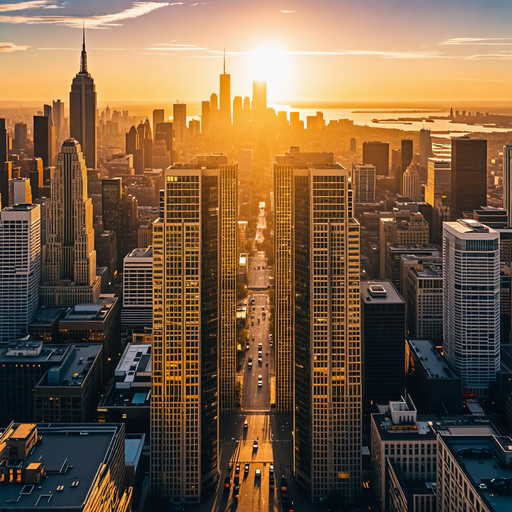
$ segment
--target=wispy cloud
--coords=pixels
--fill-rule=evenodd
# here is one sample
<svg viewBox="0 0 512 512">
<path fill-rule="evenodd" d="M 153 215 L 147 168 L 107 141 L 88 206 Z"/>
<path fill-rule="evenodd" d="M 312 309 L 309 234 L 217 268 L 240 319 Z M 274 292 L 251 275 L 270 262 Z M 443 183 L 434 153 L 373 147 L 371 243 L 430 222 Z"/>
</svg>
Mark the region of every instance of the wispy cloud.
<svg viewBox="0 0 512 512">
<path fill-rule="evenodd" d="M 475 78 L 464 78 L 434 77 L 436 78 L 431 78 L 432 80 L 453 81 L 460 81 L 479 82 L 501 82 L 504 80 L 502 79 L 497 79 Z"/>
<path fill-rule="evenodd" d="M 139 55 L 149 55 L 168 56 L 177 56 L 178 54 L 167 53 L 157 52 L 139 52 Z"/>
<path fill-rule="evenodd" d="M 17 3 L 6 4 L 0 5 L 0 12 L 20 11 L 23 10 L 42 8 L 45 9 L 56 9 L 64 7 L 64 4 L 59 4 L 54 0 L 34 0 L 32 1 L 28 1 Z"/>
<path fill-rule="evenodd" d="M 4 43 L 0 42 L 0 52 L 5 52 L 24 51 L 31 47 L 29 46 L 21 46 L 15 45 L 12 43 Z"/>
<path fill-rule="evenodd" d="M 84 21 L 87 28 L 101 28 L 117 26 L 121 25 L 120 21 L 139 17 L 149 13 L 157 9 L 171 5 L 181 5 L 181 2 L 172 4 L 167 3 L 149 2 L 134 2 L 131 7 L 117 13 L 87 17 L 79 16 L 54 16 L 32 15 L 0 16 L 0 22 L 4 23 L 19 24 L 54 24 L 75 27 L 81 27 Z"/>
<path fill-rule="evenodd" d="M 465 57 L 466 60 L 512 60 L 512 54 L 505 52 L 498 52 L 500 53 L 490 54 L 481 54 L 473 55 Z"/>
<path fill-rule="evenodd" d="M 444 45 L 482 45 L 495 46 L 512 45 L 512 38 L 452 38 L 444 41 L 439 44 Z"/>
<path fill-rule="evenodd" d="M 281 13 L 295 13 L 295 11 L 293 10 L 282 10 Z"/>
<path fill-rule="evenodd" d="M 168 50 L 177 51 L 203 51 L 208 50 L 207 48 L 197 47 L 189 47 L 179 46 L 173 47 L 175 46 L 169 47 L 159 47 L 147 48 L 143 48 L 144 50 L 159 51 L 170 51 Z"/>
<path fill-rule="evenodd" d="M 291 50 L 270 52 L 266 51 L 262 52 L 258 51 L 226 52 L 226 56 L 255 55 L 262 53 L 274 53 L 284 55 L 307 55 L 330 56 L 348 56 L 352 55 L 369 56 L 375 56 L 390 59 L 417 59 L 440 58 L 448 58 L 440 52 L 434 51 L 403 51 L 399 52 L 393 51 L 367 50 L 350 50 L 328 51 Z M 220 50 L 209 50 L 208 53 L 224 53 Z"/>
</svg>

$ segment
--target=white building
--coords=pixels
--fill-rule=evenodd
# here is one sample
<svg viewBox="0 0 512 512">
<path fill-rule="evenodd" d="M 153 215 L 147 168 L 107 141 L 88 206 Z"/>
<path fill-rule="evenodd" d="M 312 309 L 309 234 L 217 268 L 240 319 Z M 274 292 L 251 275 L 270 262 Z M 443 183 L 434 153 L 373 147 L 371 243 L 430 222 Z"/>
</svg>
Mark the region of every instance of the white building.
<svg viewBox="0 0 512 512">
<path fill-rule="evenodd" d="M 420 174 L 417 169 L 415 165 L 410 165 L 403 175 L 403 194 L 408 197 L 413 201 L 422 201 L 421 183 L 421 179 Z"/>
<path fill-rule="evenodd" d="M 356 196 L 354 197 L 355 203 L 375 203 L 376 173 L 376 169 L 374 165 L 354 165 L 352 175 L 352 186 Z"/>
<path fill-rule="evenodd" d="M 509 226 L 511 222 L 512 208 L 512 145 L 506 145 L 503 149 L 503 208 L 507 210 L 509 222 Z"/>
<path fill-rule="evenodd" d="M 134 330 L 138 332 L 142 332 L 146 329 L 151 329 L 153 322 L 153 250 L 151 246 L 147 248 L 138 248 L 129 253 L 123 260 L 123 305 L 121 315 L 121 324 L 122 330 Z"/>
<path fill-rule="evenodd" d="M 3 209 L 0 213 L 0 281 L 2 289 L 0 296 L 0 341 L 16 341 L 21 334 L 28 333 L 28 326 L 38 307 L 38 289 L 41 273 L 41 228 L 40 205 L 17 204 Z"/>
<path fill-rule="evenodd" d="M 490 382 L 494 381 L 500 366 L 500 269 L 499 232 L 470 219 L 460 219 L 456 222 L 447 222 L 443 224 L 443 339 L 444 355 L 456 373 L 462 378 L 463 388 L 481 396 L 486 396 Z"/>
</svg>

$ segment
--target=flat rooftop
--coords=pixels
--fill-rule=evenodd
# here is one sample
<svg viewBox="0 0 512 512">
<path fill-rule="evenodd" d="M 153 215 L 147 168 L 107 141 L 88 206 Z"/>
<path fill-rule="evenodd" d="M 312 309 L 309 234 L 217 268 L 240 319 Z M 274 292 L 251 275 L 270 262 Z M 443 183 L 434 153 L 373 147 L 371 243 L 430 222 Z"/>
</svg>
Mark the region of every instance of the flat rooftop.
<svg viewBox="0 0 512 512">
<path fill-rule="evenodd" d="M 40 350 L 35 350 L 34 342 L 30 342 L 30 346 L 25 342 L 20 342 L 22 343 L 12 344 L 5 348 L 0 349 L 0 363 L 15 363 L 19 362 L 28 363 L 44 363 L 58 365 L 65 359 L 69 345 L 43 345 Z M 22 351 L 26 351 L 28 355 L 15 355 L 14 352 L 19 353 Z"/>
<path fill-rule="evenodd" d="M 472 219 L 459 219 L 454 222 L 446 222 L 445 225 L 460 233 L 464 234 L 469 233 L 474 233 L 478 234 L 487 233 L 491 234 L 497 232 L 491 228 Z"/>
<path fill-rule="evenodd" d="M 361 281 L 360 286 L 362 299 L 365 303 L 380 304 L 403 304 L 404 302 L 402 298 L 396 290 L 393 284 L 388 280 L 374 280 L 370 281 Z M 380 291 L 379 288 L 381 288 L 385 291 Z"/>
<path fill-rule="evenodd" d="M 153 256 L 153 249 L 151 246 L 147 248 L 137 248 L 130 252 L 125 258 L 125 259 L 130 258 L 128 259 L 137 258 L 152 258 Z"/>
<path fill-rule="evenodd" d="M 419 270 L 416 266 L 410 267 L 410 271 L 419 279 L 437 279 L 442 280 L 443 274 L 442 269 L 442 265 L 436 265 L 422 264 L 423 268 Z"/>
<path fill-rule="evenodd" d="M 429 339 L 409 339 L 407 342 L 416 355 L 420 363 L 423 367 L 429 378 L 457 378 L 446 362 Z"/>
<path fill-rule="evenodd" d="M 435 252 L 439 253 L 439 246 L 432 244 L 400 244 L 386 243 L 387 247 L 390 251 L 395 252 L 402 252 L 407 251 L 413 254 L 420 252 Z"/>
<path fill-rule="evenodd" d="M 145 373 L 151 373 L 151 344 L 147 343 L 131 343 L 127 345 L 115 370 L 116 385 L 123 382 L 129 385 L 135 380 L 135 374 L 140 372 Z"/>
<path fill-rule="evenodd" d="M 61 315 L 65 314 L 70 308 L 66 307 L 42 307 L 37 310 L 33 318 L 30 323 L 31 325 L 42 324 L 50 324 L 59 319 Z"/>
<path fill-rule="evenodd" d="M 419 420 L 414 423 L 408 424 L 400 424 L 396 425 L 392 423 L 390 412 L 380 414 L 371 414 L 378 428 L 380 437 L 383 440 L 392 440 L 397 441 L 402 440 L 419 439 L 427 441 L 434 440 L 436 439 L 436 434 L 427 420 Z"/>
<path fill-rule="evenodd" d="M 103 296 L 94 304 L 90 304 L 78 305 L 72 308 L 61 321 L 62 322 L 91 321 L 103 322 L 108 315 L 111 309 L 116 303 L 118 299 L 115 297 Z"/>
<path fill-rule="evenodd" d="M 466 437 L 442 438 L 458 463 L 461 469 L 475 484 L 473 490 L 481 496 L 490 505 L 490 509 L 496 512 L 510 512 L 512 509 L 512 495 L 502 496 L 492 488 L 490 480 L 495 478 L 504 479 L 512 479 L 512 470 L 511 466 L 505 466 L 500 459 L 499 452 L 502 450 L 510 455 L 512 448 L 510 438 L 504 438 L 508 442 L 499 441 L 491 436 L 477 436 L 473 437 Z M 470 449 L 472 448 L 483 448 L 492 451 L 492 458 L 477 458 L 461 457 L 458 450 Z M 480 488 L 480 484 L 484 484 L 487 488 Z"/>
<path fill-rule="evenodd" d="M 43 444 L 36 445 L 25 461 L 21 460 L 14 462 L 17 468 L 25 469 L 31 464 L 44 463 L 47 476 L 39 485 L 27 486 L 21 494 L 25 484 L 10 483 L 1 487 L 2 501 L 1 508 L 7 502 L 8 509 L 21 509 L 36 508 L 39 500 L 39 507 L 69 510 L 73 509 L 82 510 L 84 502 L 90 492 L 93 481 L 101 464 L 109 462 L 112 446 L 121 426 L 114 424 L 99 426 L 91 424 L 64 425 L 50 426 L 38 425 L 38 434 L 43 436 Z M 77 486 L 71 487 L 74 481 L 80 482 Z M 63 486 L 63 490 L 57 491 L 58 486 Z"/>
</svg>

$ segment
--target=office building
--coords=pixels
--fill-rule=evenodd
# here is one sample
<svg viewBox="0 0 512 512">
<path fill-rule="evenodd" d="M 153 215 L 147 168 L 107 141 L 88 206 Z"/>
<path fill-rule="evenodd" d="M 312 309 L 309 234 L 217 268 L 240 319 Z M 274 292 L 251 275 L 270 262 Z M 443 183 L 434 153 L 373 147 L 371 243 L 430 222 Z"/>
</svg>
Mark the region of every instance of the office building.
<svg viewBox="0 0 512 512">
<path fill-rule="evenodd" d="M 95 237 L 95 247 L 97 259 L 97 267 L 106 267 L 108 270 L 108 281 L 111 283 L 115 283 L 117 278 L 118 269 L 117 264 L 118 251 L 117 250 L 117 235 L 115 231 L 107 230 L 103 230 L 102 233 Z"/>
<path fill-rule="evenodd" d="M 363 379 L 363 403 L 364 427 L 369 429 L 369 416 L 377 403 L 386 403 L 392 400 L 398 400 L 404 395 L 405 387 L 405 371 L 404 367 L 405 349 L 405 316 L 406 308 L 404 302 L 390 281 L 361 281 L 361 308 Z"/>
<path fill-rule="evenodd" d="M 354 203 L 375 203 L 376 175 L 376 169 L 374 165 L 354 165 L 352 173 L 352 187 L 354 191 Z"/>
<path fill-rule="evenodd" d="M 153 320 L 153 251 L 152 247 L 135 249 L 125 256 L 123 263 L 123 305 L 121 315 L 121 327 L 123 331 L 128 330 L 135 332 L 146 332 L 152 330 Z"/>
<path fill-rule="evenodd" d="M 505 145 L 503 148 L 503 207 L 507 210 L 509 222 L 509 225 L 512 224 L 511 218 L 512 212 L 512 145 Z"/>
<path fill-rule="evenodd" d="M 402 192 L 404 196 L 408 197 L 411 201 L 418 202 L 422 200 L 422 189 L 420 175 L 415 165 L 414 164 L 409 166 L 403 175 L 403 181 Z"/>
<path fill-rule="evenodd" d="M 28 333 L 29 325 L 38 307 L 38 296 L 37 291 L 41 276 L 41 228 L 40 209 L 39 205 L 19 204 L 2 209 L 0 213 L 0 282 L 3 290 L 0 296 L 0 342 L 8 342 L 17 340 L 20 335 Z"/>
<path fill-rule="evenodd" d="M 43 162 L 43 167 L 53 166 L 54 164 L 56 153 L 56 146 L 55 129 L 48 116 L 34 116 L 33 134 L 34 142 L 34 157 L 40 157 Z"/>
<path fill-rule="evenodd" d="M 462 381 L 451 369 L 432 341 L 428 339 L 408 339 L 406 343 L 406 370 L 407 392 L 413 399 L 420 414 L 438 415 L 457 415 L 462 414 Z"/>
<path fill-rule="evenodd" d="M 473 215 L 470 213 L 464 215 L 464 218 L 469 218 L 494 229 L 505 229 L 509 226 L 508 221 L 508 217 L 506 209 L 497 207 L 484 206 L 481 208 L 473 210 Z"/>
<path fill-rule="evenodd" d="M 151 486 L 153 491 L 178 501 L 198 502 L 205 493 L 215 489 L 219 472 L 218 420 L 219 410 L 233 411 L 235 404 L 236 337 L 237 219 L 237 164 L 227 164 L 227 157 L 215 155 L 196 158 L 194 164 L 170 166 L 165 172 L 165 188 L 161 193 L 160 218 L 153 224 L 153 315 L 151 433 Z M 185 351 L 190 362 L 184 367 Z M 187 340 L 186 348 L 181 340 Z"/>
<path fill-rule="evenodd" d="M 465 137 L 452 138 L 451 196 L 451 219 L 454 221 L 463 217 L 463 212 L 475 210 L 487 205 L 487 141 L 484 139 Z"/>
<path fill-rule="evenodd" d="M 172 163 L 173 136 L 173 122 L 165 122 L 163 123 L 158 123 L 156 127 L 155 141 L 161 139 L 165 140 L 166 144 L 166 148 L 169 154 L 169 158 L 171 163 Z"/>
<path fill-rule="evenodd" d="M 218 98 L 217 94 L 213 93 L 212 93 L 210 97 L 210 131 L 212 129 L 211 128 L 218 127 L 219 121 Z"/>
<path fill-rule="evenodd" d="M 149 438 L 150 432 L 151 370 L 151 343 L 128 343 L 115 370 L 115 377 L 98 405 L 98 418 L 100 423 L 125 423 L 127 432 L 134 433 L 145 433 Z"/>
<path fill-rule="evenodd" d="M 406 481 L 436 482 L 437 450 L 437 435 L 427 421 L 418 420 L 416 407 L 410 398 L 406 400 L 390 401 L 388 410 L 384 413 L 372 414 L 371 421 L 371 460 L 372 472 L 371 487 L 382 511 L 388 510 L 387 503 L 387 479 L 386 463 L 387 459 L 395 463 Z"/>
<path fill-rule="evenodd" d="M 512 509 L 512 493 L 511 489 L 512 475 L 512 467 L 510 463 L 512 456 L 512 439 L 506 436 L 482 435 L 457 435 L 455 436 L 438 436 L 437 493 L 437 512 L 447 512 L 455 510 L 461 510 L 487 512 L 503 512 Z"/>
<path fill-rule="evenodd" d="M 443 239 L 443 343 L 444 355 L 456 374 L 462 378 L 464 390 L 479 396 L 487 396 L 489 383 L 495 381 L 500 365 L 500 299 L 499 295 L 500 281 L 499 233 L 471 219 L 460 219 L 456 222 L 444 222 Z"/>
<path fill-rule="evenodd" d="M 350 141 L 350 152 L 355 153 L 357 149 L 356 140 L 355 138 L 351 138 Z"/>
<path fill-rule="evenodd" d="M 432 145 L 431 134 L 430 130 L 424 129 L 420 129 L 420 174 L 422 181 L 426 181 L 426 176 L 428 165 L 428 159 L 434 156 L 433 154 Z"/>
<path fill-rule="evenodd" d="M 235 96 L 233 100 L 233 126 L 241 127 L 244 123 L 243 100 L 241 96 Z"/>
<path fill-rule="evenodd" d="M 28 129 L 26 123 L 19 122 L 15 124 L 14 133 L 15 133 L 15 137 L 13 141 L 13 151 L 15 154 L 19 154 L 27 148 L 28 134 Z"/>
<path fill-rule="evenodd" d="M 201 106 L 201 133 L 204 134 L 208 134 L 210 131 L 210 102 L 208 101 L 202 101 Z"/>
<path fill-rule="evenodd" d="M 186 139 L 187 121 L 186 104 L 182 103 L 178 103 L 173 105 L 173 124 L 176 144 L 183 144 Z"/>
<path fill-rule="evenodd" d="M 165 113 L 164 109 L 157 109 L 153 110 L 153 125 L 152 123 L 153 128 L 154 136 L 156 136 L 158 124 L 166 122 L 165 121 Z"/>
<path fill-rule="evenodd" d="M 407 289 L 406 297 L 407 309 L 406 323 L 407 327 L 407 336 L 410 338 L 429 339 L 438 345 L 442 345 L 443 333 L 443 276 L 442 265 L 424 264 L 417 264 L 408 268 L 404 285 Z"/>
<path fill-rule="evenodd" d="M 83 35 L 83 44 L 81 53 L 80 70 L 73 80 L 70 95 L 70 138 L 77 140 L 82 148 L 85 161 L 86 167 L 94 169 L 97 167 L 97 124 L 96 120 L 97 112 L 97 100 L 94 81 L 87 68 L 87 56 L 85 48 L 85 29 Z"/>
<path fill-rule="evenodd" d="M 300 164 L 301 160 L 332 161 L 329 154 L 302 154 L 296 151 L 294 159 L 290 154 L 277 158 L 274 167 L 275 229 L 276 406 L 278 411 L 294 413 L 294 467 L 297 483 L 309 493 L 313 502 L 321 501 L 333 492 L 343 493 L 347 502 L 353 501 L 361 491 L 361 362 L 359 265 L 359 224 L 352 218 L 351 192 L 349 188 L 349 172 L 338 164 Z M 326 425 L 332 425 L 332 438 L 327 439 Z M 350 384 L 344 379 L 350 374 Z"/>
<path fill-rule="evenodd" d="M 428 158 L 428 178 L 427 185 L 425 188 L 425 201 L 434 208 L 438 207 L 440 200 L 444 197 L 450 200 L 451 196 L 451 161 L 443 158 Z"/>
<path fill-rule="evenodd" d="M 374 165 L 376 169 L 376 175 L 383 176 L 389 176 L 389 144 L 378 141 L 368 141 L 363 143 L 363 165 Z"/>
<path fill-rule="evenodd" d="M 402 173 L 404 173 L 412 162 L 414 154 L 413 149 L 413 140 L 409 139 L 402 139 L 401 142 L 401 165 Z"/>
<path fill-rule="evenodd" d="M 59 99 L 53 102 L 53 122 L 54 122 L 56 138 L 58 139 L 63 138 L 68 138 L 64 132 L 64 103 Z"/>
<path fill-rule="evenodd" d="M 32 193 L 30 184 L 30 180 L 27 178 L 18 178 L 9 180 L 9 194 L 8 203 L 10 207 L 16 204 L 32 204 Z"/>
<path fill-rule="evenodd" d="M 238 163 L 239 167 L 239 172 L 240 176 L 244 176 L 244 178 L 248 178 L 252 176 L 253 164 L 253 149 L 243 149 L 240 151 Z"/>
<path fill-rule="evenodd" d="M 267 106 L 267 85 L 265 81 L 253 80 L 253 93 L 251 115 L 251 120 L 257 122 L 266 122 Z"/>
<path fill-rule="evenodd" d="M 40 286 L 40 295 L 41 305 L 72 305 L 97 302 L 100 291 L 100 278 L 96 276 L 96 253 L 94 248 L 93 212 L 92 201 L 88 196 L 86 167 L 80 145 L 76 140 L 68 139 L 62 145 L 51 186 L 51 198 L 47 202 L 47 241 L 44 253 L 42 286 Z"/>
<path fill-rule="evenodd" d="M 0 436 L 0 445 L 3 449 L 0 454 L 0 481 L 2 481 L 2 501 L 7 501 L 7 510 L 27 512 L 52 509 L 59 510 L 101 512 L 107 510 L 114 512 L 129 512 L 132 508 L 132 488 L 126 486 L 125 469 L 125 430 L 123 424 L 100 425 L 79 423 L 75 424 L 50 425 L 29 423 L 22 424 L 12 422 Z"/>
<path fill-rule="evenodd" d="M 219 115 L 220 125 L 224 128 L 231 126 L 231 105 L 230 82 L 230 75 L 226 74 L 225 67 L 225 57 L 224 60 L 224 67 L 223 72 L 220 76 L 220 102 Z"/>
</svg>

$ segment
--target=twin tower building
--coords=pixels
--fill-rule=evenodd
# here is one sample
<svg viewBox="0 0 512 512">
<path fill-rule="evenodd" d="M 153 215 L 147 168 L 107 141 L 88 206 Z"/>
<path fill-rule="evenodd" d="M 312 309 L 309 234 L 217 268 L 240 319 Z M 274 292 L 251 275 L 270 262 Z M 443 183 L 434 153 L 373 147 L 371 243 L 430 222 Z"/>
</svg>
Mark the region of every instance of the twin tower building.
<svg viewBox="0 0 512 512">
<path fill-rule="evenodd" d="M 294 468 L 297 482 L 311 493 L 312 501 L 318 501 L 336 490 L 351 502 L 361 490 L 361 378 L 359 225 L 352 215 L 352 199 L 347 170 L 334 162 L 333 153 L 300 153 L 296 147 L 291 152 L 277 158 L 274 168 L 275 244 L 275 314 L 276 410 L 294 416 Z M 236 334 L 237 222 L 237 164 L 229 164 L 225 155 L 198 156 L 193 164 L 171 166 L 165 172 L 165 188 L 160 195 L 160 217 L 153 225 L 153 253 L 154 257 L 153 376 L 151 415 L 151 484 L 154 492 L 185 502 L 197 502 L 217 484 L 219 466 L 219 413 L 235 411 Z"/>
</svg>

